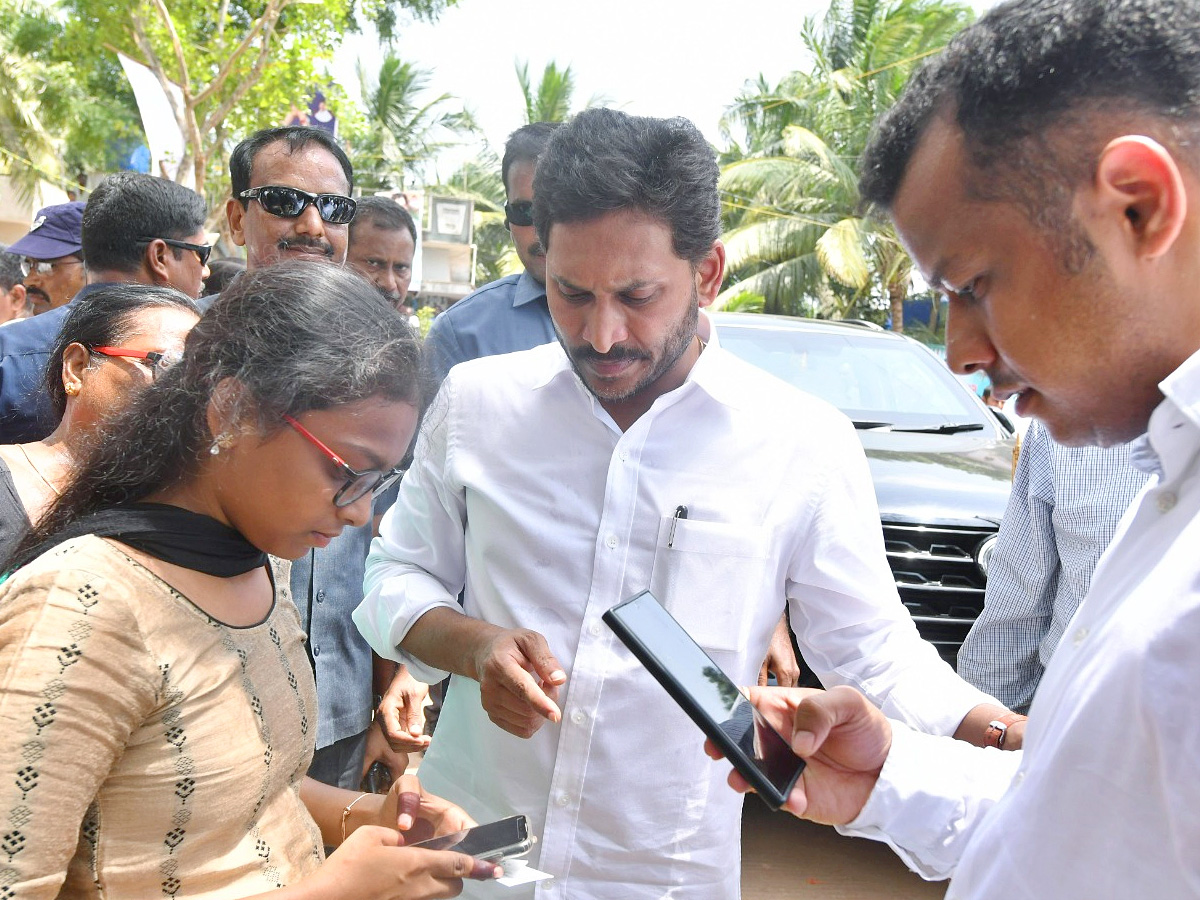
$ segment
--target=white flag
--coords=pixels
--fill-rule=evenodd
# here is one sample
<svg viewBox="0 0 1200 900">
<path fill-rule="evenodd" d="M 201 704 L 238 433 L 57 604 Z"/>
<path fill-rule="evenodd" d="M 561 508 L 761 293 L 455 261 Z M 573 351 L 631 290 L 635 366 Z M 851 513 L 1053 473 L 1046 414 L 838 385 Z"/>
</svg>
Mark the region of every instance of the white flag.
<svg viewBox="0 0 1200 900">
<path fill-rule="evenodd" d="M 119 60 L 134 92 L 151 156 L 151 174 L 175 180 L 184 156 L 185 142 L 167 96 L 153 70 L 119 53 Z M 173 83 L 168 82 L 177 107 L 183 109 L 182 91 Z M 194 172 L 187 171 L 182 182 L 185 186 L 194 187 Z"/>
</svg>

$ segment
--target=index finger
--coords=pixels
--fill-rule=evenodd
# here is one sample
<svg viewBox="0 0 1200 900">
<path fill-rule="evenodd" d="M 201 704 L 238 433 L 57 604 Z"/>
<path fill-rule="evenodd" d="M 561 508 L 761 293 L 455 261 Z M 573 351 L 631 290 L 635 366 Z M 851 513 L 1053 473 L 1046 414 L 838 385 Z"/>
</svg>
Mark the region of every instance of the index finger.
<svg viewBox="0 0 1200 900">
<path fill-rule="evenodd" d="M 535 711 L 552 722 L 561 722 L 561 712 L 558 706 L 534 679 L 530 672 L 517 663 L 502 669 L 502 683 L 509 691 Z"/>
</svg>

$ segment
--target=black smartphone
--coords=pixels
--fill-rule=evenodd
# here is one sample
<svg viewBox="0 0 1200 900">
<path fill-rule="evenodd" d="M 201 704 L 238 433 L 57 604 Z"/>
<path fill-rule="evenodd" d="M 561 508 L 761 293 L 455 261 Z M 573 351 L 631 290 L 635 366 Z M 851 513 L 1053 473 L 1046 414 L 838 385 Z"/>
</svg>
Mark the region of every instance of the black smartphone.
<svg viewBox="0 0 1200 900">
<path fill-rule="evenodd" d="M 467 854 L 482 860 L 493 862 L 522 855 L 531 849 L 534 839 L 530 832 L 527 816 L 517 815 L 461 831 L 416 843 L 410 846 L 436 850 L 451 850 Z"/>
<path fill-rule="evenodd" d="M 606 611 L 603 620 L 743 776 L 772 810 L 783 805 L 806 763 L 791 750 L 789 742 L 773 728 L 732 681 L 648 590 Z"/>
</svg>

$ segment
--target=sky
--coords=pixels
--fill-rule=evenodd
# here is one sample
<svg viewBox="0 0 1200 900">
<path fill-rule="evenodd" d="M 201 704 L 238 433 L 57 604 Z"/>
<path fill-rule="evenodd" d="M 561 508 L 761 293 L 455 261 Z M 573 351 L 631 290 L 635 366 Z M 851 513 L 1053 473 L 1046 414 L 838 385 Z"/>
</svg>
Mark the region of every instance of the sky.
<svg viewBox="0 0 1200 900">
<path fill-rule="evenodd" d="M 640 115 L 684 116 L 692 120 L 713 144 L 724 145 L 719 129 L 720 116 L 746 83 L 762 73 L 772 85 L 789 71 L 807 67 L 799 34 L 804 18 L 824 12 L 827 0 L 509 0 L 461 0 L 432 24 L 417 22 L 405 25 L 394 49 L 402 57 L 432 71 L 430 97 L 445 92 L 462 99 L 474 113 L 490 146 L 500 151 L 509 133 L 524 123 L 524 106 L 515 71 L 516 61 L 528 62 L 531 79 L 539 80 L 545 63 L 555 61 L 560 68 L 570 65 L 576 80 L 575 109 L 594 97 L 603 98 L 602 104 Z M 352 96 L 358 96 L 355 62 L 361 56 L 368 71 L 377 71 L 382 52 L 374 35 L 350 36 L 338 54 L 334 74 Z M 444 178 L 471 150 L 446 155 L 437 168 Z M 977 10 L 990 7 L 996 0 L 972 0 Z"/>
</svg>

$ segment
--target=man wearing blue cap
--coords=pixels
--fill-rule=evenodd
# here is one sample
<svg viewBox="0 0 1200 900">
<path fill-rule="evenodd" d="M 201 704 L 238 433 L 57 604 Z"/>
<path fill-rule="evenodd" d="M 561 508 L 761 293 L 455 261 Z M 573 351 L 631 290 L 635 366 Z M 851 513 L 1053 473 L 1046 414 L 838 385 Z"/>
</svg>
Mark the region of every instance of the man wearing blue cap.
<svg viewBox="0 0 1200 900">
<path fill-rule="evenodd" d="M 63 305 L 70 301 L 83 286 L 85 278 L 82 254 L 82 214 L 85 203 L 76 201 L 46 207 L 39 210 L 28 233 L 8 248 L 8 252 L 23 257 L 24 284 L 35 315 Z"/>
</svg>

